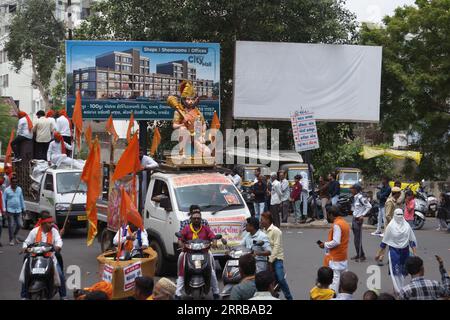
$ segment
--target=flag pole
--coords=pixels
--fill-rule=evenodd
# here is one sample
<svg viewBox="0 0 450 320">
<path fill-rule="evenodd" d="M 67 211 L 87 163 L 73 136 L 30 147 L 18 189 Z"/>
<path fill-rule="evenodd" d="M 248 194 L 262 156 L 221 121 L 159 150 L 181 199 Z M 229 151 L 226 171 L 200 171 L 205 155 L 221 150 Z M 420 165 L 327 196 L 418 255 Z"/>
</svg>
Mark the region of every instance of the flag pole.
<svg viewBox="0 0 450 320">
<path fill-rule="evenodd" d="M 81 176 L 76 189 L 74 193 L 73 197 L 69 206 L 68 212 L 67 212 L 63 226 L 60 233 L 62 238 L 65 232 L 65 228 L 68 221 L 69 216 L 72 210 L 72 208 L 75 197 L 79 190 L 79 188 L 81 184 Z"/>
</svg>

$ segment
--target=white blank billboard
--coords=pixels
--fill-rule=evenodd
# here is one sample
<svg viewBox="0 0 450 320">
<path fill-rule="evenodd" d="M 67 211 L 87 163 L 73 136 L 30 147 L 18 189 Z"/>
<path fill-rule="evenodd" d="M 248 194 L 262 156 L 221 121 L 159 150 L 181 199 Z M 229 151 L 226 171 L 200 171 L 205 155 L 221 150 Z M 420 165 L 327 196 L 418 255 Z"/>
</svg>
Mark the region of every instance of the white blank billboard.
<svg viewBox="0 0 450 320">
<path fill-rule="evenodd" d="M 330 121 L 371 122 L 379 122 L 379 114 L 382 47 L 374 46 L 340 45 L 290 43 L 278 43 L 238 41 L 236 45 L 233 114 L 235 119 L 289 120 L 292 112 L 302 109 L 313 111 L 317 120 Z"/>
</svg>

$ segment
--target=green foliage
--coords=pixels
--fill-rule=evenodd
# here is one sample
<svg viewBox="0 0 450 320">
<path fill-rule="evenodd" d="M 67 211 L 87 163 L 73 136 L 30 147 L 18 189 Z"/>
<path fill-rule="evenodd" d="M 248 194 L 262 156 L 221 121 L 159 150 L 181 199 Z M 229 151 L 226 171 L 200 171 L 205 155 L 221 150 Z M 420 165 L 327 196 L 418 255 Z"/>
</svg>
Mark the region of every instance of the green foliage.
<svg viewBox="0 0 450 320">
<path fill-rule="evenodd" d="M 11 22 L 9 37 L 5 47 L 8 57 L 17 72 L 21 69 L 25 60 L 31 60 L 33 72 L 33 79 L 32 84 L 36 86 L 40 91 L 47 105 L 49 98 L 49 88 L 52 75 L 57 61 L 57 57 L 61 55 L 61 44 L 64 38 L 64 27 L 63 23 L 56 20 L 53 14 L 55 7 L 55 2 L 48 0 L 28 0 L 24 5 L 15 15 Z"/>
<path fill-rule="evenodd" d="M 2 148 L 1 152 L 3 156 L 4 155 L 10 138 L 11 130 L 16 127 L 17 122 L 17 118 L 11 116 L 11 111 L 9 106 L 5 104 L 0 104 L 0 139 Z"/>
<path fill-rule="evenodd" d="M 416 0 L 417 7 L 408 6 L 397 8 L 394 15 L 384 19 L 385 26 L 381 28 L 374 28 L 364 25 L 360 35 L 361 43 L 368 45 L 383 45 L 383 51 L 381 101 L 381 125 L 383 130 L 390 135 L 400 130 L 418 134 L 419 139 L 410 149 L 423 152 L 424 156 L 418 170 L 414 170 L 415 179 L 447 179 L 450 173 L 450 141 L 449 137 L 450 127 L 450 42 L 448 37 L 450 33 L 450 0 Z"/>
</svg>

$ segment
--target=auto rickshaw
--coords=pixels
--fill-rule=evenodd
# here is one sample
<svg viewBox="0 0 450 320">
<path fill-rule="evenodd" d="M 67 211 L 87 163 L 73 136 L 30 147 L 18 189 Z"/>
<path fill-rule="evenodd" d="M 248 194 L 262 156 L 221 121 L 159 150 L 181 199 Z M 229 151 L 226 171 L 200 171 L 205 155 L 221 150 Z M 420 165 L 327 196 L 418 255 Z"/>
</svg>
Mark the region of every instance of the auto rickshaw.
<svg viewBox="0 0 450 320">
<path fill-rule="evenodd" d="M 257 168 L 261 168 L 261 174 L 264 176 L 270 176 L 270 169 L 266 165 L 258 164 L 241 164 L 235 166 L 234 169 L 241 178 L 241 185 L 242 195 L 250 211 L 253 213 L 254 209 L 253 200 L 250 190 L 251 186 L 254 184 L 255 178 L 255 171 Z"/>
<path fill-rule="evenodd" d="M 340 187 L 341 193 L 350 193 L 350 187 L 353 185 L 357 183 L 362 184 L 363 179 L 362 178 L 362 170 L 357 168 L 348 168 L 340 167 L 335 170 L 337 176 L 336 179 L 340 184 Z"/>
</svg>

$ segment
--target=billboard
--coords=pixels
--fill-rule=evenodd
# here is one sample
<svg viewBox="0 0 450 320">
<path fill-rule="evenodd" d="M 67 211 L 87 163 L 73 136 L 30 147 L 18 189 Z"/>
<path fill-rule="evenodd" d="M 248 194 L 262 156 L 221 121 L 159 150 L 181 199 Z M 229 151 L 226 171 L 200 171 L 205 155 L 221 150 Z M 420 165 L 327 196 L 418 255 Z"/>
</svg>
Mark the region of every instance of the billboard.
<svg viewBox="0 0 450 320">
<path fill-rule="evenodd" d="M 114 119 L 128 119 L 132 111 L 136 120 L 172 120 L 174 110 L 166 104 L 167 96 L 174 95 L 179 96 L 179 85 L 184 80 L 192 81 L 200 98 L 199 107 L 206 119 L 211 119 L 215 110 L 220 117 L 220 46 L 216 43 L 193 43 L 138 41 L 66 41 L 66 73 L 67 97 L 66 108 L 70 117 L 72 113 L 75 101 L 75 91 L 79 88 L 82 96 L 83 119 L 107 119 L 111 113 Z"/>
<path fill-rule="evenodd" d="M 235 119 L 276 120 L 282 120 L 289 121 L 292 113 L 300 109 L 306 109 L 314 113 L 316 120 L 329 121 L 372 122 L 378 122 L 380 115 L 379 107 L 380 101 L 381 68 L 382 48 L 374 46 L 284 43 L 237 41 L 236 48 L 233 114 Z"/>
</svg>

